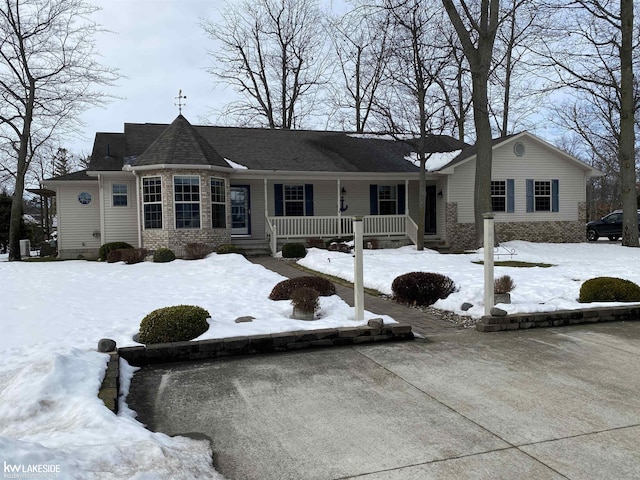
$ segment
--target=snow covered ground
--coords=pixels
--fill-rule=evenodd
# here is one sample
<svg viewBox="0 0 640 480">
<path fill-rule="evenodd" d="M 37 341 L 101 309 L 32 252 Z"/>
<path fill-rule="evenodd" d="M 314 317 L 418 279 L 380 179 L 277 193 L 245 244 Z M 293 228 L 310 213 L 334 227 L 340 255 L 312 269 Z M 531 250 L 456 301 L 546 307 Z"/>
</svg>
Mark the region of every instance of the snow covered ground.
<svg viewBox="0 0 640 480">
<path fill-rule="evenodd" d="M 117 417 L 107 410 L 96 396 L 108 357 L 95 351 L 98 339 L 105 337 L 115 339 L 119 346 L 131 345 L 141 319 L 155 308 L 181 304 L 196 304 L 208 310 L 212 318 L 209 329 L 200 339 L 314 328 L 355 325 L 352 308 L 337 297 L 321 298 L 321 318 L 313 323 L 289 319 L 291 307 L 288 301 L 274 302 L 267 299 L 272 287 L 283 278 L 236 255 L 212 255 L 205 260 L 132 265 L 77 261 L 34 263 L 0 261 L 0 460 L 16 473 L 35 472 L 30 478 L 127 478 L 140 479 L 219 478 L 210 465 L 211 453 L 208 443 L 146 431 L 126 407 Z M 582 281 L 597 276 L 616 276 L 640 283 L 640 251 L 611 244 L 537 244 L 510 241 L 506 247 L 515 251 L 513 260 L 554 264 L 552 268 L 518 268 L 496 267 L 496 276 L 509 273 L 518 285 L 512 293 L 512 304 L 503 306 L 507 311 L 516 312 L 582 308 L 576 299 Z M 394 250 L 365 250 L 365 285 L 389 294 L 394 277 L 414 270 L 444 273 L 455 281 L 460 290 L 434 306 L 459 313 L 462 302 L 475 304 L 467 314 L 479 317 L 483 313 L 482 297 L 483 267 L 471 262 L 482 259 L 482 251 L 463 255 L 443 255 L 430 250 L 418 252 L 412 246 Z M 299 264 L 349 280 L 353 280 L 353 257 L 349 254 L 312 249 Z M 250 315 L 256 318 L 252 323 L 234 323 L 235 318 Z M 365 320 L 380 315 L 366 312 Z"/>
<path fill-rule="evenodd" d="M 95 352 L 98 340 L 105 337 L 115 339 L 119 346 L 134 345 L 132 338 L 146 314 L 159 307 L 183 304 L 199 305 L 211 313 L 210 328 L 200 339 L 363 324 L 376 315 L 366 312 L 365 322 L 355 322 L 352 308 L 336 296 L 320 298 L 320 318 L 312 323 L 289 318 L 292 308 L 289 301 L 272 301 L 267 298 L 271 290 L 283 277 L 249 262 L 240 255 L 228 254 L 195 261 L 178 260 L 164 264 L 145 263 L 132 265 L 77 261 L 38 263 L 0 261 L 0 461 L 6 462 L 14 472 L 42 475 L 29 478 L 50 478 L 53 471 L 60 478 L 168 478 L 216 478 L 210 466 L 211 453 L 207 443 L 148 432 L 127 409 L 116 417 L 96 398 L 108 356 Z M 255 316 L 252 323 L 234 323 L 237 316 Z M 383 316 L 387 323 L 394 320 Z"/>
<path fill-rule="evenodd" d="M 548 268 L 539 267 L 523 268 L 495 266 L 495 276 L 510 275 L 517 286 L 511 293 L 511 304 L 498 305 L 509 313 L 537 312 L 585 308 L 585 304 L 578 303 L 579 290 L 584 281 L 599 276 L 610 276 L 628 279 L 640 285 L 640 250 L 609 243 L 550 244 L 515 241 L 506 243 L 496 251 L 495 261 L 513 260 L 523 262 L 553 264 Z M 441 254 L 432 250 L 416 251 L 415 247 L 409 246 L 394 250 L 364 250 L 364 285 L 390 295 L 393 279 L 402 274 L 413 271 L 435 272 L 447 275 L 456 283 L 458 290 L 446 299 L 437 301 L 433 307 L 479 318 L 484 314 L 483 291 L 483 265 L 474 262 L 483 260 L 483 249 L 467 254 Z M 299 264 L 314 270 L 353 281 L 353 255 L 311 248 L 305 258 L 299 260 Z M 474 307 L 464 313 L 460 307 L 465 302 L 472 303 Z M 602 305 L 593 302 L 590 307 Z M 616 303 L 606 303 L 610 306 Z"/>
</svg>

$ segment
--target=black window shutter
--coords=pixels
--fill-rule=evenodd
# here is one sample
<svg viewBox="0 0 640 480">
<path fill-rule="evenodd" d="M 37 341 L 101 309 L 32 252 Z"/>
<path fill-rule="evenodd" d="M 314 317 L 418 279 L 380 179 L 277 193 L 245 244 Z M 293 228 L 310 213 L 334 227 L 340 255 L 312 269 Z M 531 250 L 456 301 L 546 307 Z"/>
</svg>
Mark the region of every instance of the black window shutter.
<svg viewBox="0 0 640 480">
<path fill-rule="evenodd" d="M 314 212 L 313 189 L 313 184 L 305 184 L 304 188 L 305 190 L 305 216 L 314 216 Z"/>
<path fill-rule="evenodd" d="M 371 184 L 370 187 L 370 214 L 373 215 L 378 215 L 378 185 Z"/>
<path fill-rule="evenodd" d="M 552 212 L 558 212 L 559 210 L 559 180 L 557 179 L 553 179 L 552 182 Z"/>
<path fill-rule="evenodd" d="M 406 206 L 405 205 L 405 184 L 399 184 L 397 187 L 397 197 L 398 195 L 397 202 L 397 214 L 400 215 L 404 215 Z"/>
<path fill-rule="evenodd" d="M 275 204 L 274 208 L 275 210 L 275 216 L 283 216 L 284 214 L 283 186 L 283 184 L 274 184 L 274 198 Z"/>
</svg>

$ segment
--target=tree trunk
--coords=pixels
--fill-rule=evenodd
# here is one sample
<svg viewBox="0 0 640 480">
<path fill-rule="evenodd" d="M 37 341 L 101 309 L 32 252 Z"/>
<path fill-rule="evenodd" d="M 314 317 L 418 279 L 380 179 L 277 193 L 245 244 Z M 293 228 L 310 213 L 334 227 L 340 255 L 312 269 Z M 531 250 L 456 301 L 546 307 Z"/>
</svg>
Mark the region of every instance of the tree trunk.
<svg viewBox="0 0 640 480">
<path fill-rule="evenodd" d="M 633 54 L 632 50 L 633 36 L 633 0 L 620 0 L 620 7 L 622 40 L 620 50 L 621 76 L 620 92 L 621 98 L 619 156 L 622 197 L 623 215 L 622 246 L 639 247 L 636 182 L 635 161 L 634 103 L 633 72 Z"/>
<path fill-rule="evenodd" d="M 484 213 L 492 212 L 491 201 L 492 148 L 492 137 L 488 111 L 487 86 L 487 75 L 481 71 L 472 71 L 474 123 L 476 132 L 476 146 L 477 150 L 476 157 L 474 204 L 474 215 L 476 235 L 476 245 L 481 246 L 483 242 Z"/>
</svg>

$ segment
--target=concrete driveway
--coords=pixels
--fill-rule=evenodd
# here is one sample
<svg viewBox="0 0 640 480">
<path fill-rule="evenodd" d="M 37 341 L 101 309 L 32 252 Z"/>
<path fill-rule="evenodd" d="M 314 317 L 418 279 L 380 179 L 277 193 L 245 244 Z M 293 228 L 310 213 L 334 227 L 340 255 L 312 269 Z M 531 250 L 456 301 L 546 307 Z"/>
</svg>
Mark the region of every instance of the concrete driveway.
<svg viewBox="0 0 640 480">
<path fill-rule="evenodd" d="M 173 435 L 197 432 L 211 438 L 215 468 L 230 479 L 439 479 L 640 479 L 640 323 L 625 322 L 491 334 L 461 330 L 429 340 L 237 358 L 203 363 L 177 364 L 141 369 L 134 378 L 128 403 L 150 429 Z"/>
</svg>

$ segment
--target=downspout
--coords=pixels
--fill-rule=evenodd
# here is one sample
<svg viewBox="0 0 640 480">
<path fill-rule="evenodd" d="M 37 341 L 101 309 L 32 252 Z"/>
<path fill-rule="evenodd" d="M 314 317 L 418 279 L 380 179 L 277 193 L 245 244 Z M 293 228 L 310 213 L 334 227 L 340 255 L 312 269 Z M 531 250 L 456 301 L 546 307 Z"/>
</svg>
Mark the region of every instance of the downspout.
<svg viewBox="0 0 640 480">
<path fill-rule="evenodd" d="M 337 180 L 337 204 L 338 226 L 338 238 L 341 238 L 342 236 L 341 207 L 341 181 L 339 177 Z"/>
<path fill-rule="evenodd" d="M 101 174 L 98 174 L 99 192 L 99 197 L 100 205 L 99 209 L 100 213 L 100 230 L 101 234 L 100 239 L 100 245 L 103 245 L 105 243 L 106 235 L 105 224 L 106 226 L 105 217 L 104 194 L 103 178 Z"/>
<path fill-rule="evenodd" d="M 136 171 L 132 170 L 133 173 L 136 179 L 136 201 L 137 219 L 138 247 L 142 249 L 142 235 L 141 212 L 141 197 L 140 178 Z"/>
</svg>

